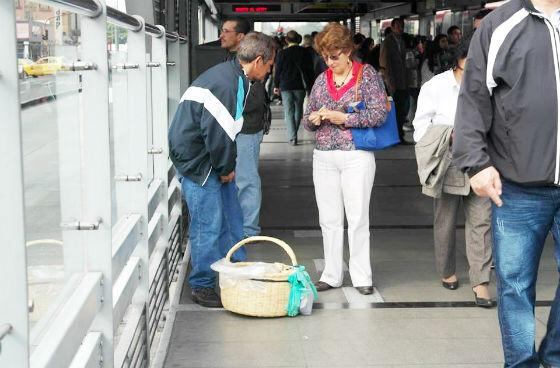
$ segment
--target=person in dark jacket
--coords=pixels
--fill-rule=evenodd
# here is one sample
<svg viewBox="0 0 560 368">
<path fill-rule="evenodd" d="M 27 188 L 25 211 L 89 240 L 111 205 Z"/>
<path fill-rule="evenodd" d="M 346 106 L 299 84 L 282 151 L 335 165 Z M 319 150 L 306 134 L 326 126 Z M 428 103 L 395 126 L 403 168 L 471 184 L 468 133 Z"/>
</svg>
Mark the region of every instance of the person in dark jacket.
<svg viewBox="0 0 560 368">
<path fill-rule="evenodd" d="M 287 33 L 286 38 L 289 46 L 279 52 L 276 63 L 275 78 L 275 93 L 281 93 L 284 109 L 285 122 L 287 126 L 289 142 L 293 145 L 297 145 L 297 134 L 303 113 L 303 105 L 306 93 L 311 90 L 314 77 L 313 62 L 309 53 L 304 47 L 298 45 L 303 39 L 297 32 L 292 30 Z"/>
<path fill-rule="evenodd" d="M 237 148 L 236 181 L 239 201 L 243 212 L 243 232 L 245 237 L 260 235 L 259 217 L 262 199 L 261 182 L 258 170 L 259 164 L 260 145 L 263 139 L 265 124 L 269 122 L 270 115 L 268 98 L 264 82 L 255 81 L 252 86 L 246 102 L 243 114 L 243 127 L 236 139 Z M 220 38 L 222 47 L 228 51 L 227 59 L 235 58 L 238 47 L 245 34 L 250 31 L 250 24 L 246 18 L 233 18 L 226 20 L 223 24 Z"/>
<path fill-rule="evenodd" d="M 511 0 L 485 17 L 473 36 L 457 106 L 453 147 L 453 158 L 457 166 L 469 173 L 471 186 L 478 195 L 491 198 L 493 202 L 492 226 L 494 245 L 493 251 L 496 271 L 498 311 L 506 367 L 517 368 L 560 367 L 560 287 L 557 286 L 548 320 L 547 331 L 537 352 L 535 348 L 535 312 L 536 284 L 541 254 L 549 231 L 554 235 L 556 268 L 560 271 L 560 108 L 559 104 L 560 76 L 557 62 L 560 49 L 558 38 L 560 0 Z"/>
<path fill-rule="evenodd" d="M 238 47 L 236 59 L 219 64 L 209 69 L 197 78 L 183 95 L 169 130 L 169 151 L 171 159 L 181 177 L 182 190 L 188 207 L 191 221 L 189 235 L 191 247 L 191 261 L 192 269 L 188 279 L 192 292 L 192 298 L 194 302 L 207 307 L 222 307 L 221 300 L 214 290 L 216 277 L 209 265 L 224 257 L 228 250 L 243 237 L 242 216 L 234 180 L 236 163 L 236 146 L 235 139 L 243 125 L 243 111 L 247 96 L 250 92 L 250 81 L 263 81 L 275 61 L 275 44 L 271 38 L 261 33 L 251 32 L 245 36 Z M 233 261 L 243 261 L 246 254 L 235 252 Z"/>
<path fill-rule="evenodd" d="M 391 23 L 391 34 L 386 37 L 381 46 L 380 57 L 380 71 L 384 78 L 385 84 L 395 103 L 396 112 L 400 138 L 402 144 L 411 144 L 405 140 L 403 127 L 410 107 L 409 98 L 407 76 L 405 64 L 405 45 L 402 36 L 404 28 L 404 20 L 400 18 L 394 18 Z"/>
</svg>

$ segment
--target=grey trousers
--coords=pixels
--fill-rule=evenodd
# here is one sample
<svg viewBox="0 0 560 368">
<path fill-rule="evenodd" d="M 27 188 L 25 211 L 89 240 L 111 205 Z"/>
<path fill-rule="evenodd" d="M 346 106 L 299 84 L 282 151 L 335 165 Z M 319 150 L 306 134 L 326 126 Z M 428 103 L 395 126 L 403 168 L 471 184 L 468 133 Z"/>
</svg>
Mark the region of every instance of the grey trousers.
<svg viewBox="0 0 560 368">
<path fill-rule="evenodd" d="M 448 278 L 456 273 L 456 226 L 458 211 L 462 200 L 465 214 L 466 253 L 469 265 L 469 276 L 470 282 L 473 287 L 484 283 L 488 283 L 490 279 L 491 258 L 492 254 L 491 245 L 491 233 L 490 229 L 491 219 L 491 201 L 487 198 L 480 198 L 472 190 L 468 196 L 453 195 L 445 193 L 439 198 L 434 198 L 434 237 L 436 268 L 442 278 Z"/>
</svg>

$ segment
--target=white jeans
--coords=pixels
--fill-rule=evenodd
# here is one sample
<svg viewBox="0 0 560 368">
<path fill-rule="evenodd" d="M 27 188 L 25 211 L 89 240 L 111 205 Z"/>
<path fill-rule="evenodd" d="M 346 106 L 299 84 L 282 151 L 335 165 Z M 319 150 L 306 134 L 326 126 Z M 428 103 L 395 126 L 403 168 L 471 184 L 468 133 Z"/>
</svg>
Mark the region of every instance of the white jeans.
<svg viewBox="0 0 560 368">
<path fill-rule="evenodd" d="M 348 222 L 349 258 L 349 272 L 354 286 L 372 286 L 372 273 L 370 259 L 369 205 L 374 179 L 376 166 L 373 152 L 359 150 L 349 151 L 323 151 L 315 150 L 313 156 L 313 177 L 323 239 L 325 262 L 325 267 L 320 280 L 334 287 L 342 286 L 343 279 L 343 249 L 344 227 L 344 211 Z"/>
</svg>

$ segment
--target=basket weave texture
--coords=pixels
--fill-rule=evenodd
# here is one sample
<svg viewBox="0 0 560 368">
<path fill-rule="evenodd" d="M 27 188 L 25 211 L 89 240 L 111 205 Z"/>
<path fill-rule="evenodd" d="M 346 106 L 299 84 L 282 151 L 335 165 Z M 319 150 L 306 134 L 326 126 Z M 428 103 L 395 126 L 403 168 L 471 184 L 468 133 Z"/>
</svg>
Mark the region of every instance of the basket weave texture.
<svg viewBox="0 0 560 368">
<path fill-rule="evenodd" d="M 292 266 L 281 264 L 281 272 L 265 275 L 257 280 L 251 279 L 241 279 L 232 284 L 225 286 L 220 282 L 221 297 L 222 303 L 225 309 L 239 314 L 258 317 L 278 317 L 287 315 L 287 308 L 289 300 L 291 285 L 288 281 L 288 277 L 295 271 Z M 289 256 L 294 266 L 297 265 L 297 260 L 293 251 L 285 242 L 275 238 L 263 236 L 256 236 L 245 239 L 233 246 L 226 256 L 226 260 L 229 261 L 233 253 L 242 246 L 256 242 L 270 242 L 278 245 L 284 249 Z M 253 261 L 235 264 L 240 267 L 252 265 Z"/>
</svg>

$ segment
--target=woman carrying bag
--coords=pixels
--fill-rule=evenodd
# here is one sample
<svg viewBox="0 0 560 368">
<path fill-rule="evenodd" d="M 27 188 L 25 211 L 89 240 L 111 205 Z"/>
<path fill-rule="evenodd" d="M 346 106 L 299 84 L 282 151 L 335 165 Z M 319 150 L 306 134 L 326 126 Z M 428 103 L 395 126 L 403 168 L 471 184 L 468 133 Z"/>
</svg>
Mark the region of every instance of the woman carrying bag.
<svg viewBox="0 0 560 368">
<path fill-rule="evenodd" d="M 494 307 L 495 303 L 490 297 L 488 286 L 490 280 L 491 258 L 491 239 L 490 226 L 491 204 L 489 199 L 480 197 L 470 190 L 468 178 L 455 167 L 451 161 L 451 149 L 456 109 L 460 86 L 469 46 L 469 40 L 465 39 L 453 50 L 454 62 L 453 68 L 435 76 L 421 88 L 414 122 L 414 139 L 417 143 L 415 148 L 418 162 L 418 170 L 424 193 L 434 197 L 434 239 L 436 266 L 443 287 L 450 290 L 458 289 L 459 284 L 456 274 L 456 255 L 455 238 L 457 215 L 462 201 L 465 213 L 466 252 L 469 265 L 469 277 L 477 306 L 488 308 Z M 436 170 L 432 164 L 438 157 L 441 162 Z M 429 151 L 439 151 L 444 153 L 429 157 Z"/>
<path fill-rule="evenodd" d="M 316 133 L 316 145 L 313 157 L 313 177 L 320 224 L 323 237 L 325 267 L 319 282 L 315 284 L 318 292 L 341 286 L 343 281 L 343 258 L 344 212 L 348 222 L 348 236 L 350 256 L 349 263 L 349 270 L 353 285 L 361 294 L 372 294 L 373 284 L 370 256 L 369 207 L 375 172 L 375 159 L 373 151 L 357 150 L 354 144 L 351 128 L 363 128 L 374 127 L 384 123 L 387 114 L 386 105 L 386 96 L 383 84 L 376 71 L 369 65 L 352 62 L 354 47 L 349 29 L 337 23 L 330 23 L 315 38 L 315 48 L 326 61 L 328 69 L 317 78 L 310 94 L 308 104 L 302 120 L 306 129 Z M 355 101 L 355 88 L 358 84 L 361 101 Z"/>
</svg>

